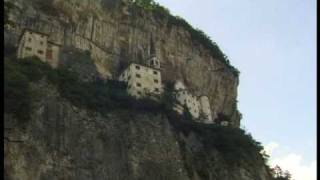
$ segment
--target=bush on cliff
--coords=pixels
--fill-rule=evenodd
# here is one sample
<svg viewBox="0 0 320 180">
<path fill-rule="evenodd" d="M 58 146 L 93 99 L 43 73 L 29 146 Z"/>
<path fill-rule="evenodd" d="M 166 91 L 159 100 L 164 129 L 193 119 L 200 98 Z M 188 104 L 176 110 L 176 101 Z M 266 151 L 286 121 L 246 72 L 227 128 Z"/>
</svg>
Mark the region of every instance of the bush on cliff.
<svg viewBox="0 0 320 180">
<path fill-rule="evenodd" d="M 214 124 L 205 124 L 192 121 L 187 121 L 176 115 L 169 116 L 169 118 L 171 123 L 177 132 L 180 132 L 187 136 L 191 133 L 194 133 L 201 141 L 208 153 L 211 149 L 215 149 L 222 154 L 226 162 L 231 165 L 235 165 L 241 161 L 245 161 L 253 164 L 258 161 L 259 162 L 264 163 L 263 157 L 260 153 L 263 148 L 261 144 L 253 139 L 252 136 L 243 130 L 238 128 L 227 127 L 221 126 Z"/>
</svg>

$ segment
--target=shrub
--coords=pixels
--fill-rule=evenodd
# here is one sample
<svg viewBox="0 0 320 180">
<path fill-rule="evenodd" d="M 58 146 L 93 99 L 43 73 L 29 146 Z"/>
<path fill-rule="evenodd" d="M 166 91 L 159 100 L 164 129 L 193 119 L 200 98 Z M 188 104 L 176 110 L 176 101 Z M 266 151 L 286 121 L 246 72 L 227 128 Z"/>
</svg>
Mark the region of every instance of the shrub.
<svg viewBox="0 0 320 180">
<path fill-rule="evenodd" d="M 243 130 L 238 128 L 227 127 L 221 126 L 214 124 L 207 124 L 199 123 L 192 121 L 187 121 L 176 116 L 171 114 L 169 117 L 171 123 L 174 128 L 178 133 L 181 132 L 185 135 L 187 135 L 192 132 L 201 140 L 203 145 L 204 145 L 205 151 L 209 152 L 213 149 L 215 149 L 222 154 L 228 164 L 233 166 L 242 161 L 245 161 L 252 164 L 256 162 L 264 162 L 260 152 L 263 148 L 260 143 L 254 140 L 251 135 L 247 133 Z"/>
<path fill-rule="evenodd" d="M 24 122 L 24 121 L 29 120 L 30 116 L 30 110 L 31 108 L 30 103 L 31 93 L 30 95 L 30 90 L 28 82 L 28 77 L 20 71 L 20 68 L 16 68 L 17 66 L 16 62 L 11 61 L 7 59 L 5 59 L 4 64 L 4 109 L 5 113 L 11 114 L 16 118 Z"/>
</svg>

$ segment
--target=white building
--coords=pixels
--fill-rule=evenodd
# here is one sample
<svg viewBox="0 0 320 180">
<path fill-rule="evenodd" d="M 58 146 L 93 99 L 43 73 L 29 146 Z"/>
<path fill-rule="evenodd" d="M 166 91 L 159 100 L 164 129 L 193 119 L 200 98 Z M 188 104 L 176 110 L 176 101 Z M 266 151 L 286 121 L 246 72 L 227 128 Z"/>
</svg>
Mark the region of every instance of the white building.
<svg viewBox="0 0 320 180">
<path fill-rule="evenodd" d="M 150 95 L 160 95 L 163 91 L 162 83 L 161 78 L 160 64 L 157 58 L 153 57 L 148 60 L 147 63 L 148 66 L 143 65 L 135 63 L 131 63 L 125 71 L 120 74 L 119 81 L 124 81 L 128 83 L 128 92 L 129 94 L 138 98 Z"/>
<path fill-rule="evenodd" d="M 209 98 L 206 96 L 200 96 L 199 100 L 200 104 L 201 110 L 206 117 L 207 117 L 207 121 L 204 123 L 213 123 L 211 110 L 210 105 Z"/>
<path fill-rule="evenodd" d="M 175 95 L 178 102 L 178 103 L 174 108 L 178 113 L 182 114 L 184 110 L 183 107 L 186 106 L 193 117 L 194 118 L 199 118 L 200 113 L 203 113 L 206 117 L 205 123 L 213 123 L 212 118 L 209 100 L 207 96 L 202 96 L 198 97 L 190 93 L 182 82 L 178 81 L 175 84 Z"/>
<path fill-rule="evenodd" d="M 19 42 L 18 50 L 17 54 L 18 58 L 22 58 L 34 56 L 37 56 L 41 61 L 49 63 L 52 67 L 56 67 L 58 66 L 59 58 L 60 45 L 57 44 L 52 42 L 48 41 L 49 35 L 44 33 L 35 31 L 28 29 L 24 29 L 20 37 Z"/>
<path fill-rule="evenodd" d="M 198 100 L 197 101 L 197 97 L 188 92 L 186 88 L 182 82 L 178 81 L 175 85 L 175 93 L 176 99 L 178 102 L 177 106 L 175 108 L 178 112 L 182 114 L 184 109 L 183 110 L 183 106 L 186 106 L 191 114 L 194 118 L 198 118 L 199 117 L 200 109 L 200 104 Z"/>
</svg>

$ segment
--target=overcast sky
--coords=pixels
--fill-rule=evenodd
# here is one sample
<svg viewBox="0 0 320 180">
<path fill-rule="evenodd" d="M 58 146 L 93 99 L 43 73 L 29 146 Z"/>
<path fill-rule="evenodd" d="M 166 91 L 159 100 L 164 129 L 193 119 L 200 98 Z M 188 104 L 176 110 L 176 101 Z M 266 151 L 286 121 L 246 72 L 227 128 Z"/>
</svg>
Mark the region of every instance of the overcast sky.
<svg viewBox="0 0 320 180">
<path fill-rule="evenodd" d="M 229 58 L 231 63 L 240 70 L 240 84 L 238 88 L 239 108 L 243 115 L 242 125 L 252 134 L 254 138 L 263 143 L 271 155 L 270 164 L 279 164 L 283 169 L 287 169 L 292 173 L 295 180 L 316 180 L 316 0 L 238 0 L 156 0 L 162 5 L 168 8 L 174 15 L 178 15 L 186 19 L 189 23 L 205 32 L 215 41 Z"/>
</svg>

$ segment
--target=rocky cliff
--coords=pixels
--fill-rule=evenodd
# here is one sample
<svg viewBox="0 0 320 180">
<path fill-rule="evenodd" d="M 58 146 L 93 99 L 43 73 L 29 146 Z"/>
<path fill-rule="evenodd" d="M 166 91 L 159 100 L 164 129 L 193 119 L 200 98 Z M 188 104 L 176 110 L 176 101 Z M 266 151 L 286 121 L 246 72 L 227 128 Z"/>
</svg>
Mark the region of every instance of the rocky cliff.
<svg viewBox="0 0 320 180">
<path fill-rule="evenodd" d="M 206 46 L 196 41 L 189 31 L 178 25 L 170 24 L 167 19 L 152 12 L 132 5 L 128 1 L 112 0 L 71 0 L 67 1 L 57 0 L 9 0 L 15 3 L 15 7 L 10 13 L 10 17 L 16 25 L 5 30 L 5 46 L 6 50 L 17 45 L 21 30 L 26 27 L 50 34 L 50 39 L 63 45 L 64 49 L 61 59 L 61 65 L 71 67 L 67 70 L 77 75 L 81 82 L 69 77 L 68 73 L 58 69 L 52 70 L 39 61 L 16 61 L 12 56 L 12 51 L 5 51 L 5 120 L 4 158 L 5 179 L 26 180 L 68 179 L 157 180 L 272 180 L 269 170 L 260 152 L 263 147 L 249 135 L 239 128 L 240 116 L 236 104 L 238 76 L 229 65 L 214 56 Z M 221 112 L 232 118 L 232 127 L 228 127 L 185 121 L 184 117 L 169 113 L 158 107 L 150 111 L 128 104 L 120 106 L 114 100 L 110 100 L 106 89 L 97 88 L 90 76 L 99 76 L 108 79 L 116 78 L 123 65 L 132 62 L 143 62 L 150 54 L 152 48 L 161 61 L 164 80 L 181 80 L 197 94 L 208 94 L 214 116 Z M 78 53 L 75 48 L 89 51 Z"/>
<path fill-rule="evenodd" d="M 5 179 L 26 180 L 74 179 L 81 180 L 95 179 L 126 180 L 236 180 L 271 180 L 270 175 L 261 157 L 254 158 L 255 154 L 251 154 L 249 149 L 245 149 L 236 138 L 224 139 L 227 133 L 235 133 L 230 130 L 217 136 L 218 129 L 214 131 L 208 131 L 209 137 L 202 132 L 207 128 L 191 129 L 181 126 L 179 118 L 171 121 L 167 114 L 160 113 L 150 113 L 134 110 L 118 110 L 102 115 L 101 113 L 77 107 L 61 96 L 56 87 L 44 79 L 30 84 L 32 91 L 38 94 L 32 100 L 31 119 L 23 123 L 9 114 L 5 114 L 5 136 L 11 141 L 5 141 L 4 148 L 4 157 Z M 235 151 L 227 152 L 230 147 L 238 149 L 244 148 L 243 152 L 239 154 Z M 210 140 L 214 138 L 215 147 L 209 146 Z M 220 149 L 226 145 L 225 151 Z M 217 139 L 223 141 L 218 143 Z"/>
<path fill-rule="evenodd" d="M 29 28 L 46 33 L 50 34 L 50 40 L 63 45 L 63 47 L 75 47 L 81 49 L 90 51 L 99 73 L 105 78 L 116 78 L 121 70 L 121 65 L 130 62 L 143 62 L 150 54 L 150 49 L 155 49 L 155 52 L 161 63 L 163 80 L 181 80 L 197 95 L 208 95 L 210 101 L 214 119 L 218 113 L 222 113 L 232 118 L 232 126 L 239 127 L 240 123 L 241 115 L 237 109 L 237 88 L 239 81 L 238 75 L 233 72 L 232 69 L 220 60 L 212 56 L 209 49 L 194 39 L 188 30 L 181 26 L 170 23 L 168 19 L 154 13 L 132 5 L 129 1 L 113 0 L 86 0 L 82 1 L 74 0 L 65 1 L 61 0 L 9 0 L 15 3 L 15 7 L 10 13 L 10 18 L 15 22 L 16 26 L 5 32 L 5 42 L 16 45 L 19 37 L 23 28 Z"/>
</svg>

